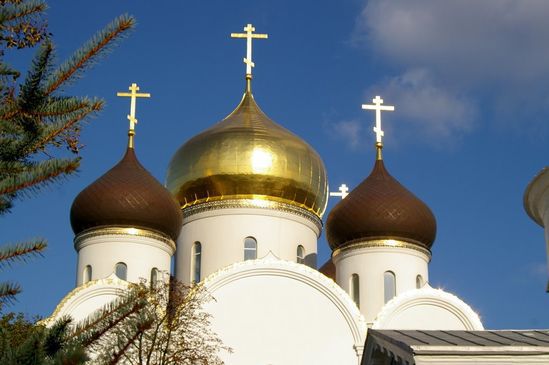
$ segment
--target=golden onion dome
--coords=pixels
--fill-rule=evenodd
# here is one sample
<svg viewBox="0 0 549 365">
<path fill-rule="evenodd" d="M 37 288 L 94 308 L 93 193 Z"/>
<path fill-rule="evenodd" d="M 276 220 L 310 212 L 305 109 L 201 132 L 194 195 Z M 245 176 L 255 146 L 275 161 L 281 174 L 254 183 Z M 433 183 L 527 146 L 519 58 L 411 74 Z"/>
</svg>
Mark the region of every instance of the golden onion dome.
<svg viewBox="0 0 549 365">
<path fill-rule="evenodd" d="M 326 207 L 328 186 L 325 167 L 319 155 L 309 144 L 272 120 L 260 110 L 248 88 L 236 109 L 224 119 L 208 129 L 187 141 L 175 154 L 170 163 L 167 176 L 167 188 L 176 198 L 183 209 L 188 207 L 207 202 L 246 199 L 262 207 L 267 202 L 285 203 L 295 207 L 303 208 L 319 217 L 323 214 Z"/>
</svg>

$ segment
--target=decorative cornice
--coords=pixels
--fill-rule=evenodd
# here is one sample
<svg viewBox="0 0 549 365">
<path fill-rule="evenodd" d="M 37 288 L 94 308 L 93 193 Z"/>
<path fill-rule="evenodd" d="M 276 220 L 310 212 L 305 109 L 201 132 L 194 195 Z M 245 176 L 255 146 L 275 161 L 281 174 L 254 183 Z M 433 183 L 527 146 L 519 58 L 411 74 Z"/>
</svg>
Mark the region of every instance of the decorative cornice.
<svg viewBox="0 0 549 365">
<path fill-rule="evenodd" d="M 373 329 L 383 329 L 391 319 L 394 316 L 411 307 L 428 303 L 436 305 L 444 308 L 455 315 L 463 324 L 469 330 L 483 330 L 484 328 L 479 316 L 470 306 L 458 297 L 441 289 L 435 289 L 427 284 L 420 289 L 409 290 L 395 297 L 386 303 L 375 319 L 372 326 Z"/>
<path fill-rule="evenodd" d="M 101 279 L 92 280 L 71 290 L 59 303 L 56 307 L 53 313 L 48 317 L 40 321 L 38 323 L 47 326 L 51 325 L 58 317 L 61 312 L 71 300 L 72 300 L 78 295 L 87 289 L 91 287 L 98 286 L 108 286 L 118 290 L 122 288 L 129 288 L 132 284 L 119 278 L 113 273 L 109 277 Z"/>
<path fill-rule="evenodd" d="M 112 235 L 127 236 L 133 236 L 149 238 L 165 243 L 172 251 L 172 253 L 175 252 L 176 246 L 175 242 L 168 236 L 160 232 L 152 230 L 148 230 L 140 228 L 130 227 L 114 227 L 111 226 L 107 227 L 97 227 L 83 231 L 74 237 L 74 246 L 76 251 L 84 241 L 90 238 L 95 237 Z"/>
<path fill-rule="evenodd" d="M 258 199 L 232 199 L 228 200 L 219 200 L 206 202 L 186 207 L 182 209 L 184 220 L 189 217 L 200 213 L 222 209 L 230 209 L 247 208 L 269 210 L 274 210 L 297 215 L 310 221 L 318 228 L 319 232 L 321 232 L 323 225 L 321 219 L 314 213 L 308 210 L 305 207 L 301 208 L 287 203 Z"/>
<path fill-rule="evenodd" d="M 356 249 L 369 248 L 402 248 L 414 250 L 422 253 L 427 256 L 430 261 L 431 257 L 431 251 L 424 245 L 418 242 L 410 242 L 395 238 L 386 238 L 380 239 L 366 240 L 362 239 L 349 242 L 343 247 L 338 248 L 332 252 L 332 257 L 334 257 L 345 252 Z"/>
</svg>

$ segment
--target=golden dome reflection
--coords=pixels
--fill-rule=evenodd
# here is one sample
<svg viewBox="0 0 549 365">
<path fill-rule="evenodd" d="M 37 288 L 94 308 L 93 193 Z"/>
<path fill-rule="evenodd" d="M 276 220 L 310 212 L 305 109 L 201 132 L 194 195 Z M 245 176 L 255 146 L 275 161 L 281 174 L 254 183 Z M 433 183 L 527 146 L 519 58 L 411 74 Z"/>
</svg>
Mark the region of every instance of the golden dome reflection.
<svg viewBox="0 0 549 365">
<path fill-rule="evenodd" d="M 265 206 L 266 201 L 280 202 L 303 208 L 321 217 L 326 207 L 327 199 L 327 181 L 325 167 L 319 155 L 303 140 L 270 119 L 264 114 L 256 103 L 251 93 L 247 91 L 236 109 L 227 117 L 210 128 L 187 141 L 175 154 L 169 166 L 167 178 L 167 186 L 183 208 L 206 202 L 239 199 L 247 199 L 255 202 L 258 207 Z"/>
</svg>

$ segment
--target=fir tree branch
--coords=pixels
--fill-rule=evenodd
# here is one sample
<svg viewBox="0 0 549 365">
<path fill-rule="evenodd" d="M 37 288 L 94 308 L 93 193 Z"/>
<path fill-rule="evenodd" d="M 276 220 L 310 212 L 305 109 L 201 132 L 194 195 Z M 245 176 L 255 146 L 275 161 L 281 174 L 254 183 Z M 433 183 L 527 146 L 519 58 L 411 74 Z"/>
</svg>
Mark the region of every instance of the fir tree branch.
<svg viewBox="0 0 549 365">
<path fill-rule="evenodd" d="M 16 79 L 20 76 L 20 72 L 18 70 L 14 69 L 9 65 L 5 63 L 1 62 L 3 63 L 0 63 L 0 77 L 1 77 L 5 80 L 6 78 L 11 77 L 14 79 Z"/>
<path fill-rule="evenodd" d="M 18 98 L 22 111 L 33 110 L 40 103 L 44 96 L 41 89 L 41 85 L 51 65 L 51 60 L 53 53 L 53 44 L 47 39 L 40 47 L 32 62 L 26 78 L 21 87 L 21 91 Z"/>
<path fill-rule="evenodd" d="M 47 9 L 47 4 L 43 1 L 29 1 L 25 3 L 20 3 L 15 6 L 3 6 L 0 10 L 0 24 L 2 25 L 5 23 L 13 21 L 19 19 L 42 13 Z"/>
<path fill-rule="evenodd" d="M 78 168 L 80 159 L 53 159 L 39 162 L 31 169 L 17 175 L 9 176 L 1 180 L 0 181 L 0 195 L 18 193 L 28 189 L 36 191 L 42 187 L 47 185 L 66 175 L 73 173 Z"/>
<path fill-rule="evenodd" d="M 22 291 L 19 285 L 14 283 L 7 282 L 3 282 L 1 283 L 0 284 L 0 303 L 12 302 L 15 300 L 15 296 Z"/>
<path fill-rule="evenodd" d="M 48 97 L 41 106 L 25 114 L 30 116 L 46 118 L 51 118 L 64 117 L 90 107 L 96 111 L 99 111 L 104 105 L 104 100 L 96 98 L 91 98 L 83 97 L 85 98 L 69 97 Z"/>
<path fill-rule="evenodd" d="M 85 347 L 88 347 L 97 341 L 106 333 L 114 328 L 130 316 L 137 313 L 145 307 L 146 303 L 143 297 L 143 293 L 138 293 L 114 301 L 108 304 L 94 314 L 90 316 L 82 323 L 77 326 L 73 331 L 72 336 L 78 339 L 77 341 Z"/>
<path fill-rule="evenodd" d="M 13 244 L 5 245 L 0 248 L 0 269 L 18 260 L 25 262 L 29 257 L 39 255 L 44 251 L 47 246 L 46 240 L 40 239 L 35 241 Z"/>
<path fill-rule="evenodd" d="M 81 112 L 73 116 L 68 120 L 62 120 L 47 126 L 41 132 L 41 137 L 33 139 L 33 143 L 26 148 L 26 152 L 30 154 L 34 153 L 45 148 L 45 146 L 49 145 L 60 135 L 70 130 L 76 125 L 92 114 L 100 111 L 104 104 L 103 100 L 91 100 L 89 105 L 83 106 L 79 109 Z"/>
<path fill-rule="evenodd" d="M 73 57 L 59 67 L 49 82 L 45 90 L 45 94 L 50 94 L 82 72 L 84 68 L 88 66 L 99 56 L 106 52 L 113 43 L 115 41 L 119 39 L 135 26 L 135 18 L 124 14 L 116 19 L 103 30 L 97 34 L 86 44 L 76 52 Z"/>
</svg>

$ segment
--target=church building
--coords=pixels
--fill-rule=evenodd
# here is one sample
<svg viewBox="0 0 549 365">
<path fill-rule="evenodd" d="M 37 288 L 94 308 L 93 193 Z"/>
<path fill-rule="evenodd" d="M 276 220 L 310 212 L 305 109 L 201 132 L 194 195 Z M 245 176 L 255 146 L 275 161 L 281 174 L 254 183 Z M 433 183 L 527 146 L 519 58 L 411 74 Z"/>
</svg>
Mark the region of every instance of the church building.
<svg viewBox="0 0 549 365">
<path fill-rule="evenodd" d="M 134 144 L 136 98 L 148 96 L 134 83 L 127 93 L 118 93 L 131 99 L 129 142 L 121 161 L 83 190 L 75 199 L 71 208 L 71 221 L 77 258 L 76 287 L 63 298 L 48 321 L 70 314 L 77 322 L 115 298 L 128 282 L 154 281 L 169 273 L 185 284 L 202 282 L 214 299 L 203 308 L 212 315 L 212 329 L 233 352 L 219 354 L 227 365 L 310 365 L 512 363 L 549 363 L 549 331 L 538 331 L 507 334 L 485 330 L 479 316 L 458 296 L 429 286 L 429 265 L 436 236 L 436 218 L 430 208 L 390 174 L 390 161 L 383 161 L 382 113 L 395 110 L 378 96 L 362 108 L 375 112 L 376 157 L 370 173 L 348 195 L 343 186 L 340 200 L 323 221 L 329 195 L 328 174 L 321 157 L 307 142 L 268 117 L 259 107 L 252 92 L 252 40 L 268 36 L 254 33 L 255 29 L 249 23 L 242 32 L 231 36 L 247 40 L 245 86 L 241 101 L 226 117 L 176 148 L 168 169 L 164 187 L 139 162 Z M 317 263 L 318 240 L 323 229 L 332 250 L 331 259 L 325 263 Z"/>
</svg>

